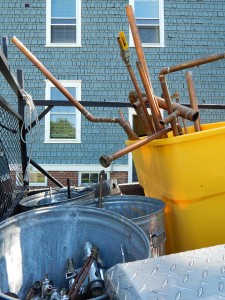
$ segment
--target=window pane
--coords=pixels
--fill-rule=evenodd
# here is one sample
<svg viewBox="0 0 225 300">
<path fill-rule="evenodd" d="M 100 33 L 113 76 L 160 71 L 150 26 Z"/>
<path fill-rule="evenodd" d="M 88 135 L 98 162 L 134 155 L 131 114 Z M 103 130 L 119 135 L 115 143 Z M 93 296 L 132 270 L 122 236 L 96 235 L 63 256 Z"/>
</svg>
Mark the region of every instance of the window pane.
<svg viewBox="0 0 225 300">
<path fill-rule="evenodd" d="M 159 34 L 159 27 L 154 27 L 138 26 L 140 36 L 142 44 L 143 43 L 160 43 Z"/>
<path fill-rule="evenodd" d="M 98 183 L 98 173 L 90 173 L 90 182 L 94 183 Z"/>
<path fill-rule="evenodd" d="M 135 16 L 138 18 L 159 18 L 159 0 L 135 0 L 134 10 L 135 12 Z"/>
<path fill-rule="evenodd" d="M 30 175 L 29 182 L 32 183 L 45 183 L 45 177 L 42 173 L 36 172 L 34 172 L 30 171 Z"/>
<path fill-rule="evenodd" d="M 81 176 L 81 183 L 89 183 L 89 173 L 82 173 Z"/>
<path fill-rule="evenodd" d="M 76 26 L 64 26 L 52 25 L 51 28 L 51 42 L 54 43 L 75 43 L 76 41 Z"/>
<path fill-rule="evenodd" d="M 52 0 L 51 11 L 52 18 L 53 17 L 75 17 L 76 15 L 76 0 Z"/>
<path fill-rule="evenodd" d="M 65 100 L 70 101 L 55 87 L 51 87 L 51 91 L 50 98 L 52 100 L 58 101 Z M 55 107 L 51 109 L 51 113 L 56 113 L 54 112 L 63 113 L 75 113 L 75 108 L 72 106 L 55 106 Z M 76 87 L 65 87 L 71 95 L 75 98 L 76 98 Z"/>
<path fill-rule="evenodd" d="M 65 118 L 65 115 L 63 115 L 51 114 L 50 119 L 50 138 L 63 139 L 75 139 L 76 137 L 76 128 L 75 123 L 76 125 L 76 120 L 75 115 L 67 115 Z"/>
</svg>

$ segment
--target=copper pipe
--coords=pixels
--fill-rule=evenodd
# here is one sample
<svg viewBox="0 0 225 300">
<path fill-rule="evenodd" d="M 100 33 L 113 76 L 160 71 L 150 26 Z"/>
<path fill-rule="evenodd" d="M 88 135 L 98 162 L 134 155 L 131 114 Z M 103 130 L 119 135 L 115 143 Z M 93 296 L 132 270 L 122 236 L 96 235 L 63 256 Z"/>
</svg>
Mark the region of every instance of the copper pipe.
<svg viewBox="0 0 225 300">
<path fill-rule="evenodd" d="M 197 102 L 195 89 L 194 85 L 193 76 L 191 71 L 187 71 L 186 74 L 186 80 L 188 88 L 189 96 L 190 100 L 191 108 L 196 110 L 197 112 L 198 110 L 198 104 Z M 201 131 L 200 124 L 200 117 L 198 117 L 198 118 L 194 123 L 194 127 L 196 132 Z"/>
<path fill-rule="evenodd" d="M 180 99 L 179 94 L 180 93 L 176 92 L 171 96 L 171 98 L 175 98 L 176 102 L 177 103 L 179 104 L 180 103 Z M 182 117 L 182 121 L 184 130 L 184 133 L 182 130 L 182 133 L 188 134 L 188 131 L 185 119 Z M 177 119 L 177 123 L 178 121 L 180 125 L 180 117 L 178 117 Z"/>
<path fill-rule="evenodd" d="M 155 106 L 156 100 L 155 102 L 154 96 L 151 91 L 149 83 L 147 79 L 147 76 L 145 72 L 142 64 L 141 61 L 137 61 L 137 67 L 146 93 L 150 109 L 151 109 L 153 119 L 156 130 L 157 131 L 159 131 L 164 128 L 160 123 L 161 117 L 159 119 L 159 117 L 156 105 Z"/>
<path fill-rule="evenodd" d="M 193 121 L 197 120 L 198 116 L 199 116 L 199 112 L 192 109 L 184 106 L 178 103 L 171 102 L 173 103 L 171 103 L 173 111 L 176 110 L 177 110 L 180 112 L 180 116 L 183 118 L 187 119 L 191 121 Z M 155 95 L 155 99 L 156 99 L 158 103 L 160 108 L 166 110 L 167 110 L 167 105 L 164 99 L 160 97 L 156 96 Z M 139 101 L 137 101 L 132 105 L 135 107 L 139 107 L 140 105 Z M 145 97 L 142 99 L 146 102 L 148 102 L 147 97 Z"/>
<path fill-rule="evenodd" d="M 150 135 L 155 132 L 155 130 L 153 126 L 145 104 L 142 97 L 142 93 L 141 92 L 137 81 L 131 66 L 130 64 L 129 55 L 129 50 L 124 50 L 122 46 L 122 42 L 120 38 L 118 36 L 117 40 L 120 48 L 121 54 L 121 56 L 126 66 L 133 84 L 141 104 L 141 106 L 139 109 L 135 110 L 140 121 L 147 135 Z M 129 97 L 130 103 L 132 99 L 132 98 Z"/>
<path fill-rule="evenodd" d="M 180 114 L 181 113 L 177 110 L 176 110 L 171 113 L 171 114 L 160 120 L 160 123 L 163 125 L 167 125 L 165 124 L 171 123 L 172 120 L 175 120 L 175 123 L 177 118 Z"/>
<path fill-rule="evenodd" d="M 161 84 L 162 90 L 165 100 L 167 108 L 168 113 L 170 116 L 173 112 L 173 110 L 170 96 L 166 80 L 164 75 L 160 75 L 162 76 L 159 76 L 159 80 Z M 176 119 L 172 118 L 170 122 L 173 131 L 173 135 L 178 137 L 179 133 L 178 129 L 176 125 Z M 148 95 L 147 96 L 148 98 Z"/>
<path fill-rule="evenodd" d="M 145 138 L 146 139 L 141 140 L 114 153 L 108 156 L 105 155 L 101 156 L 99 160 L 101 165 L 106 168 L 109 166 L 110 166 L 111 162 L 131 152 L 132 151 L 137 149 L 151 141 L 152 141 L 161 137 L 162 136 L 166 135 L 166 134 L 173 129 L 169 128 L 165 128 L 167 129 L 162 129 L 162 130 L 157 132 L 152 135 Z"/>
<path fill-rule="evenodd" d="M 154 133 L 155 133 L 155 128 L 153 126 L 152 121 L 149 115 L 148 116 L 150 122 L 148 122 L 148 126 L 149 126 L 148 128 L 145 127 L 146 123 L 143 122 L 145 115 L 144 110 L 142 105 L 141 105 L 137 108 L 134 107 L 133 104 L 134 103 L 136 102 L 136 98 L 137 94 L 135 91 L 131 91 L 129 94 L 129 100 L 135 110 L 136 113 L 144 129 L 148 136 Z M 143 100 L 142 95 L 140 99 L 142 98 L 142 102 Z M 146 105 L 145 107 L 146 111 L 147 111 Z M 152 125 L 150 126 L 149 127 L 150 123 Z"/>
<path fill-rule="evenodd" d="M 159 75 L 165 75 L 174 72 L 189 68 L 212 62 L 225 58 L 225 52 L 221 52 L 223 53 L 215 54 L 211 55 L 206 57 L 195 60 L 194 60 L 177 65 L 170 67 L 163 68 L 159 73 Z"/>
<path fill-rule="evenodd" d="M 95 122 L 118 123 L 121 127 L 122 126 L 124 130 L 127 134 L 129 139 L 134 140 L 138 137 L 137 136 L 129 127 L 129 126 L 119 118 L 114 118 L 96 117 L 92 116 L 89 111 L 88 111 L 76 100 L 60 82 L 46 69 L 43 65 L 26 47 L 14 36 L 12 39 L 12 41 L 23 54 L 41 71 L 61 92 L 89 121 L 94 122 Z"/>
<path fill-rule="evenodd" d="M 142 64 L 145 72 L 146 74 L 150 89 L 151 94 L 153 95 L 153 89 L 151 83 L 150 77 L 143 49 L 139 32 L 134 14 L 133 9 L 131 5 L 127 5 L 126 8 L 126 12 L 128 19 L 128 20 L 132 34 L 133 39 L 137 55 L 138 59 Z M 156 109 L 159 116 L 158 119 L 161 119 L 161 116 L 159 108 L 157 104 L 158 103 L 155 103 Z"/>
</svg>

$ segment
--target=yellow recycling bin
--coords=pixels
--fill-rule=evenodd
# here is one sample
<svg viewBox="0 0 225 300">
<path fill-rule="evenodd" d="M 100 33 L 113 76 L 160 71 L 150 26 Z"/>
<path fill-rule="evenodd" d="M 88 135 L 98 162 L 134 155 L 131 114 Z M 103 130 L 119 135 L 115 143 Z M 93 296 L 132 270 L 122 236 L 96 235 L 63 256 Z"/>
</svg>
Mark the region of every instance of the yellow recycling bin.
<svg viewBox="0 0 225 300">
<path fill-rule="evenodd" d="M 155 140 L 132 152 L 132 154 L 140 185 L 144 188 L 145 195 L 151 197 L 163 200 L 166 204 L 165 216 L 166 226 L 166 254 L 180 252 L 225 243 L 225 132 L 225 122 L 206 124 L 201 125 L 201 132 L 194 132 L 194 127 L 188 127 L 189 134 L 185 134 L 181 136 L 174 137 L 170 133 L 167 138 Z M 126 141 L 127 146 L 135 142 L 133 141 Z"/>
</svg>

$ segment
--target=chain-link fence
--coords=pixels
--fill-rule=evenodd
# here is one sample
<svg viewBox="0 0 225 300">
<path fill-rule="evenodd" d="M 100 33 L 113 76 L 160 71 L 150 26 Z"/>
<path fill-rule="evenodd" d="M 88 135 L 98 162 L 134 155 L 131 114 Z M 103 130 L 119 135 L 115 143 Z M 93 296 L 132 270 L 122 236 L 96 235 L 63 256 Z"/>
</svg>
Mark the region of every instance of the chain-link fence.
<svg viewBox="0 0 225 300">
<path fill-rule="evenodd" d="M 12 110 L 4 99 L 0 97 L 0 218 L 1 220 L 13 204 L 16 198 L 18 193 L 23 189 L 23 182 L 22 159 L 21 151 L 20 126 L 20 120 L 16 112 Z"/>
</svg>

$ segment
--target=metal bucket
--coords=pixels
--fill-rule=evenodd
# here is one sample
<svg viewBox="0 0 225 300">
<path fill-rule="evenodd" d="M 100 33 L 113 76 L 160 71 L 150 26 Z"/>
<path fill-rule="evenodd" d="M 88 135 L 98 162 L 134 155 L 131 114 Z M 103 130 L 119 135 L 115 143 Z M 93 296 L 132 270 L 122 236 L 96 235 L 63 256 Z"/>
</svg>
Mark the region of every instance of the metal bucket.
<svg viewBox="0 0 225 300">
<path fill-rule="evenodd" d="M 22 211 L 26 211 L 32 209 L 62 204 L 70 204 L 78 200 L 82 200 L 93 199 L 95 198 L 95 188 L 93 187 L 88 187 L 86 188 L 71 188 L 70 191 L 70 196 L 69 198 L 68 192 L 68 188 L 63 188 L 52 190 L 48 190 L 44 192 L 25 197 L 19 202 L 19 206 Z"/>
<path fill-rule="evenodd" d="M 110 211 L 115 212 L 131 220 L 139 226 L 146 234 L 150 242 L 151 257 L 161 256 L 165 254 L 165 227 L 164 214 L 165 204 L 163 201 L 149 197 L 133 195 L 124 195 L 120 196 L 115 196 L 103 197 L 102 202 L 102 208 Z M 99 203 L 98 199 L 93 199 L 91 200 L 82 200 L 75 203 L 77 205 L 97 207 Z"/>
<path fill-rule="evenodd" d="M 111 212 L 90 207 L 86 207 L 64 206 L 60 205 L 55 207 L 32 210 L 19 214 L 0 223 L 0 299 L 14 299 L 3 294 L 9 291 L 18 295 L 20 299 L 25 299 L 25 296 L 32 284 L 47 274 L 54 281 L 54 285 L 60 287 L 66 283 L 65 274 L 65 262 L 68 257 L 73 257 L 76 268 L 80 268 L 83 264 L 83 246 L 86 241 L 90 241 L 94 245 L 98 246 L 102 258 L 105 262 L 107 269 L 118 263 L 123 263 L 121 249 L 122 244 L 126 261 L 132 261 L 149 258 L 149 242 L 144 232 L 132 222 L 120 215 Z"/>
</svg>

